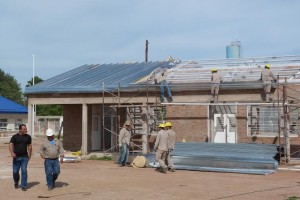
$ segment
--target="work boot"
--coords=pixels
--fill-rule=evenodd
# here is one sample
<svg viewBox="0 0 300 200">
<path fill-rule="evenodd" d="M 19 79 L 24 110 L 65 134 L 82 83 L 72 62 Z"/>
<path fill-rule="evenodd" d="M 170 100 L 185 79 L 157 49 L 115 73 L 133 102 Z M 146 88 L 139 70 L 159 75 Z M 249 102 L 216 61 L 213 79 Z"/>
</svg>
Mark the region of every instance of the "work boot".
<svg viewBox="0 0 300 200">
<path fill-rule="evenodd" d="M 171 172 L 175 172 L 175 169 L 174 168 L 170 168 L 169 171 Z"/>
<path fill-rule="evenodd" d="M 172 97 L 169 97 L 168 100 L 169 103 L 173 102 L 173 101 Z"/>
<path fill-rule="evenodd" d="M 161 173 L 162 173 L 166 174 L 167 170 L 167 168 L 161 167 L 159 169 L 160 174 Z"/>
</svg>

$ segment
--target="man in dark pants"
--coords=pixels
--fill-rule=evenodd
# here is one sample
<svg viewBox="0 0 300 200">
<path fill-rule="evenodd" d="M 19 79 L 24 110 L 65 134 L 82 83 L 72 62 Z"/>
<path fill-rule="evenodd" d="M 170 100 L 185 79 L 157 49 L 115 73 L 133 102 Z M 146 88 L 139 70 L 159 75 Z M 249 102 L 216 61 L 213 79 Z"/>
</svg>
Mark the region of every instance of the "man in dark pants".
<svg viewBox="0 0 300 200">
<path fill-rule="evenodd" d="M 20 177 L 19 172 L 21 167 L 21 187 L 23 191 L 27 191 L 27 166 L 32 154 L 32 140 L 31 136 L 27 134 L 27 128 L 25 124 L 21 124 L 20 126 L 19 124 L 19 133 L 13 135 L 10 141 L 9 148 L 10 153 L 13 158 L 13 172 L 14 186 L 17 190 L 18 186 Z"/>
<path fill-rule="evenodd" d="M 47 140 L 44 141 L 41 146 L 39 152 L 42 158 L 46 160 L 44 162 L 46 178 L 47 182 L 48 190 L 52 190 L 55 186 L 55 182 L 58 177 L 60 173 L 60 165 L 63 161 L 64 154 L 64 150 L 62 144 L 59 140 L 55 139 L 54 138 L 54 131 L 51 129 L 47 129 L 46 132 Z"/>
</svg>

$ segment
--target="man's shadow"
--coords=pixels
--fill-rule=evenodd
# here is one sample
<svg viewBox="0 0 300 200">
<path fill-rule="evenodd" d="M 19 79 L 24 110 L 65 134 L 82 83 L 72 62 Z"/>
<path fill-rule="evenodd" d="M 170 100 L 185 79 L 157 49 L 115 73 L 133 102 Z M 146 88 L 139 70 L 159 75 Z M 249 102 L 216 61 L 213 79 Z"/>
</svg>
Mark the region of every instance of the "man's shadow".
<svg viewBox="0 0 300 200">
<path fill-rule="evenodd" d="M 65 187 L 69 185 L 68 183 L 64 182 L 55 182 L 55 187 L 58 188 Z"/>
<path fill-rule="evenodd" d="M 27 186 L 28 189 L 40 184 L 40 182 L 29 182 L 28 181 Z"/>
</svg>

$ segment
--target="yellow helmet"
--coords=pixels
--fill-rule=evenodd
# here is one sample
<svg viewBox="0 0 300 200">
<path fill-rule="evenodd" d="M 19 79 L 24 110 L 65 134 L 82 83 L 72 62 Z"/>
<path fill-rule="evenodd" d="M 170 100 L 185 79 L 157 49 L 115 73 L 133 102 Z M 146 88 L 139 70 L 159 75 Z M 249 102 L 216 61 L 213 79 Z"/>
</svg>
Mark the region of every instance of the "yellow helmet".
<svg viewBox="0 0 300 200">
<path fill-rule="evenodd" d="M 213 68 L 212 67 L 211 72 L 217 72 L 217 68 Z"/>
<path fill-rule="evenodd" d="M 161 123 L 161 125 L 160 123 L 158 127 L 161 128 L 165 128 L 165 124 Z"/>
<path fill-rule="evenodd" d="M 268 63 L 264 66 L 269 69 L 270 69 L 270 64 Z"/>
<path fill-rule="evenodd" d="M 166 122 L 165 125 L 167 127 L 172 127 L 172 124 L 170 122 Z"/>
</svg>

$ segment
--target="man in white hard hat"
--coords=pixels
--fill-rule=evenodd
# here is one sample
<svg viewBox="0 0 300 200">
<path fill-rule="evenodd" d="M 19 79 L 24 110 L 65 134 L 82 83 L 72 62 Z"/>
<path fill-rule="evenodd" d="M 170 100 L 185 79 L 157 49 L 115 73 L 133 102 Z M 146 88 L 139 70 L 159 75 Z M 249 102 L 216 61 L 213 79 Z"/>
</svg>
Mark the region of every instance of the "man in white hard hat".
<svg viewBox="0 0 300 200">
<path fill-rule="evenodd" d="M 119 147 L 120 149 L 118 161 L 119 166 L 121 167 L 125 166 L 128 160 L 129 152 L 129 148 L 131 136 L 131 123 L 130 121 L 126 121 L 124 124 L 122 129 L 120 130 L 118 142 L 119 142 Z"/>
<path fill-rule="evenodd" d="M 174 149 L 175 148 L 176 134 L 172 129 L 172 124 L 170 122 L 166 122 L 165 124 L 167 135 L 168 133 L 168 154 L 167 158 L 168 170 L 172 172 L 175 172 L 175 167 L 171 158 L 171 153 Z"/>
<path fill-rule="evenodd" d="M 268 103 L 273 100 L 271 94 L 271 87 L 272 81 L 276 81 L 277 80 L 273 73 L 272 72 L 270 68 L 270 64 L 266 64 L 264 69 L 262 70 L 261 75 L 261 79 L 263 82 L 263 87 L 266 99 L 267 104 Z"/>
<path fill-rule="evenodd" d="M 63 163 L 64 151 L 62 143 L 58 140 L 54 138 L 54 131 L 51 129 L 47 129 L 46 132 L 47 140 L 43 141 L 39 152 L 42 158 L 46 160 L 44 162 L 46 178 L 47 182 L 48 190 L 52 190 L 55 186 L 55 182 L 58 177 L 60 173 L 60 163 Z"/>
<path fill-rule="evenodd" d="M 168 135 L 166 131 L 165 130 L 165 124 L 161 123 L 163 124 L 159 124 L 158 129 L 159 127 L 159 131 L 157 134 L 156 140 L 154 145 L 154 149 L 156 152 L 156 159 L 160 166 L 159 171 L 159 172 L 164 173 L 166 173 L 168 168 L 167 167 L 168 146 Z"/>
</svg>

